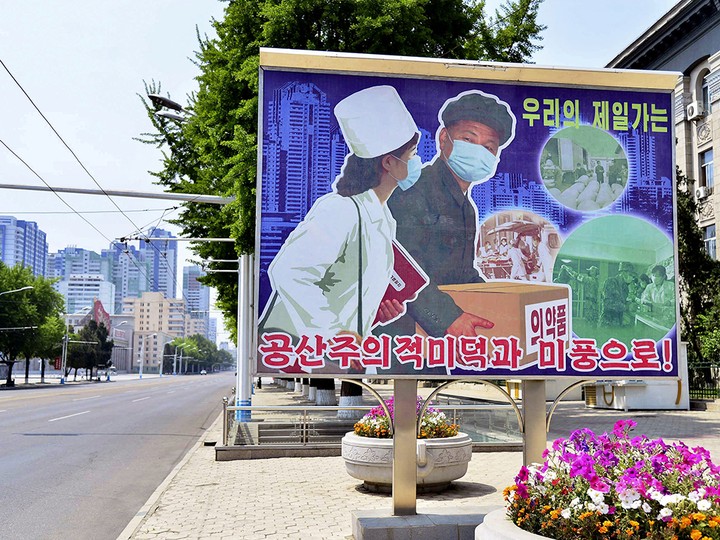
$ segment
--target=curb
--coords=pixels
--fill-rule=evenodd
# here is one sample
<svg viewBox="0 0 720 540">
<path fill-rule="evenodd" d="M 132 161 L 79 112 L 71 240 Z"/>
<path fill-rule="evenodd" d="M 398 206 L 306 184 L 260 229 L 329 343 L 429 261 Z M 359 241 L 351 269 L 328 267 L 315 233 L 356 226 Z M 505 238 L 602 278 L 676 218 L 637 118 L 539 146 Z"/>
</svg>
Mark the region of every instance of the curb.
<svg viewBox="0 0 720 540">
<path fill-rule="evenodd" d="M 212 433 L 217 424 L 222 422 L 222 412 L 209 428 L 201 435 L 197 441 L 170 472 L 163 482 L 159 485 L 146 502 L 138 511 L 116 539 L 119 540 L 128 540 L 132 538 L 135 533 L 140 527 L 147 517 L 157 506 L 160 498 L 180 471 L 187 463 L 194 454 L 204 443 L 209 434 Z"/>
</svg>

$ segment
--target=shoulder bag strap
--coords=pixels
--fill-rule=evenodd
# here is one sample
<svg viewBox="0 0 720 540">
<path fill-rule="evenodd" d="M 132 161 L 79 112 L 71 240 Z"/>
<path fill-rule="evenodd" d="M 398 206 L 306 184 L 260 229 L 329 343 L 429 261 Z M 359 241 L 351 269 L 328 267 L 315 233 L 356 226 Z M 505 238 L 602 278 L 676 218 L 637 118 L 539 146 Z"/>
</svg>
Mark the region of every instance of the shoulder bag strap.
<svg viewBox="0 0 720 540">
<path fill-rule="evenodd" d="M 358 204 L 354 197 L 350 197 L 354 204 L 355 204 L 358 216 L 358 296 L 358 313 L 357 332 L 362 338 L 363 332 L 362 298 L 362 293 L 363 289 L 362 284 L 363 263 L 362 250 L 362 221 L 360 209 Z"/>
</svg>

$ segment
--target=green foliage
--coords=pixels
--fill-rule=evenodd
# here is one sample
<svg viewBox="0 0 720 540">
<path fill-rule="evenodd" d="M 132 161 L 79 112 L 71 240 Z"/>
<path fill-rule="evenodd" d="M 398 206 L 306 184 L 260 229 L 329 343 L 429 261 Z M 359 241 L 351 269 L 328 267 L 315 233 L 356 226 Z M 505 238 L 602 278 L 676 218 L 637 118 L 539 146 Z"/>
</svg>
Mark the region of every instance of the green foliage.
<svg viewBox="0 0 720 540">
<path fill-rule="evenodd" d="M 168 355 L 179 355 L 182 348 L 184 358 L 192 357 L 193 364 L 197 364 L 200 368 L 209 371 L 213 371 L 215 365 L 228 369 L 235 364 L 235 358 L 226 351 L 218 349 L 215 343 L 199 334 L 184 338 L 176 338 L 166 346 L 166 357 L 164 367 L 164 372 L 172 372 L 173 358 Z"/>
<path fill-rule="evenodd" d="M 34 276 L 29 268 L 18 265 L 11 268 L 0 262 L 0 292 L 9 292 L 0 296 L 0 358 L 0 362 L 9 366 L 6 384 L 12 385 L 12 368 L 18 359 L 40 356 L 48 342 L 56 337 L 56 321 L 64 306 L 64 298 L 52 288 L 52 281 L 40 276 Z M 25 287 L 32 287 L 32 289 L 16 291 Z"/>
<path fill-rule="evenodd" d="M 69 338 L 67 356 L 67 367 L 77 370 L 84 369 L 92 373 L 93 369 L 107 365 L 111 357 L 113 345 L 113 341 L 108 341 L 108 330 L 103 323 L 98 324 L 95 320 L 91 320 L 74 336 Z"/>
<path fill-rule="evenodd" d="M 700 363 L 717 360 L 720 354 L 720 345 L 715 327 L 720 319 L 720 296 L 717 290 L 717 284 L 720 277 L 720 262 L 711 258 L 704 248 L 702 233 L 697 223 L 698 209 L 691 188 L 693 182 L 678 169 L 676 174 L 677 190 L 676 189 L 679 268 L 680 278 L 679 282 L 681 307 L 682 339 L 689 343 L 689 354 L 691 363 Z"/>
<path fill-rule="evenodd" d="M 515 62 L 526 61 L 537 46 L 543 26 L 537 24 L 537 12 L 542 0 L 509 0 L 491 17 L 486 17 L 484 0 L 236 0 L 228 3 L 223 20 L 212 22 L 217 34 L 216 40 L 200 36 L 196 62 L 200 69 L 198 93 L 188 97 L 187 110 L 192 112 L 184 123 L 157 117 L 149 104 L 143 98 L 154 132 L 142 134 L 140 141 L 157 146 L 163 153 L 163 169 L 153 174 L 168 191 L 235 196 L 234 202 L 222 208 L 204 204 L 186 203 L 181 218 L 175 221 L 189 237 L 233 237 L 237 243 L 198 243 L 192 247 L 200 259 L 235 259 L 240 254 L 253 252 L 255 243 L 255 213 L 257 162 L 257 122 L 259 47 L 265 47 Z M 229 273 L 210 273 L 201 280 L 217 289 L 219 306 L 232 334 L 236 334 L 237 278 Z M 144 88 L 146 93 L 161 93 L 161 85 L 153 81 Z"/>
</svg>

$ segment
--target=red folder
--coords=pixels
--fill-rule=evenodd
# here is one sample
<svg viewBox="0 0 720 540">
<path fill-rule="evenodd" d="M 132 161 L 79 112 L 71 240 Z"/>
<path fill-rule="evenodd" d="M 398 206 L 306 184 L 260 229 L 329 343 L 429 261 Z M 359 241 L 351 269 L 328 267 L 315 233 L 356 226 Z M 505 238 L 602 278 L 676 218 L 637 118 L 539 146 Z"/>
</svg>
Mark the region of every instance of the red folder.
<svg viewBox="0 0 720 540">
<path fill-rule="evenodd" d="M 418 293 L 429 283 L 429 279 L 421 267 L 412 257 L 397 241 L 393 241 L 393 248 L 394 260 L 393 271 L 390 278 L 390 282 L 382 299 L 381 303 L 387 300 L 395 299 L 402 304 L 415 298 Z M 380 322 L 377 314 L 373 326 Z M 386 324 L 391 321 L 387 321 L 381 324 Z"/>
</svg>

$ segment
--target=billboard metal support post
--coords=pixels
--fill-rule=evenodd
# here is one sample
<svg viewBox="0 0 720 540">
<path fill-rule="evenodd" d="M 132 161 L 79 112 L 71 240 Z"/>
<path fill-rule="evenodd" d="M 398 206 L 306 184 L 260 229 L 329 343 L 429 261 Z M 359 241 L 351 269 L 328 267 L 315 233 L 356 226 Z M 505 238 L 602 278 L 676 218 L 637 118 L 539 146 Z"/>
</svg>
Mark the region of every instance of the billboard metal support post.
<svg viewBox="0 0 720 540">
<path fill-rule="evenodd" d="M 544 380 L 523 380 L 522 385 L 522 404 L 524 432 L 523 463 L 527 465 L 534 463 L 542 463 L 542 455 L 547 446 L 546 409 L 546 392 Z"/>
<path fill-rule="evenodd" d="M 250 275 L 252 271 L 251 259 L 250 255 L 241 255 L 238 261 L 238 305 L 237 328 L 237 357 L 236 361 L 237 375 L 236 385 L 237 389 L 237 406 L 250 406 L 252 389 L 249 360 L 251 343 L 250 334 Z M 242 422 L 250 421 L 252 413 L 248 410 L 239 410 L 236 414 L 236 420 Z"/>
<path fill-rule="evenodd" d="M 417 466 L 416 411 L 417 389 L 417 379 L 394 379 L 394 398 L 393 447 L 393 480 L 392 487 L 393 509 L 394 515 L 416 515 Z"/>
</svg>

